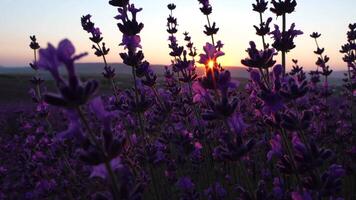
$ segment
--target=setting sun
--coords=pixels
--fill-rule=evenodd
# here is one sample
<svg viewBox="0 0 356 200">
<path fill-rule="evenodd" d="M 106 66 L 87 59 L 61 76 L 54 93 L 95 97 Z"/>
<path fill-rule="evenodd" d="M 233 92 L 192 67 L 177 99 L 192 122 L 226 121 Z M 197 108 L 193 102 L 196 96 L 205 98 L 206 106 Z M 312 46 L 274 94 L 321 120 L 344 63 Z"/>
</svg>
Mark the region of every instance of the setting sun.
<svg viewBox="0 0 356 200">
<path fill-rule="evenodd" d="M 214 69 L 215 64 L 216 63 L 212 60 L 209 60 L 207 64 L 208 68 L 212 69 L 213 67 Z"/>
</svg>

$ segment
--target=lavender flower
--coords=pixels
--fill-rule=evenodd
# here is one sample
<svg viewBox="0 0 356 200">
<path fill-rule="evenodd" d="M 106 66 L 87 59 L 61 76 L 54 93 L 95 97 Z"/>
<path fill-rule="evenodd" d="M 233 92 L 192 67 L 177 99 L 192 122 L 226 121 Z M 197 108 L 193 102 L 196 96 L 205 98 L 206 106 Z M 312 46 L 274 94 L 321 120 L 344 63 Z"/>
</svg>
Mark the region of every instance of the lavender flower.
<svg viewBox="0 0 356 200">
<path fill-rule="evenodd" d="M 255 68 L 266 69 L 272 67 L 276 62 L 277 61 L 273 60 L 273 56 L 276 55 L 275 50 L 273 49 L 269 49 L 258 51 L 254 42 L 250 42 L 250 48 L 246 50 L 248 53 L 250 57 L 251 58 L 247 58 L 241 61 L 242 64 L 248 67 Z"/>
<path fill-rule="evenodd" d="M 272 45 L 276 50 L 284 52 L 288 52 L 293 49 L 295 48 L 294 39 L 296 37 L 303 34 L 303 32 L 299 30 L 294 30 L 295 26 L 295 24 L 293 23 L 288 31 L 284 32 L 281 32 L 278 25 L 275 25 L 275 30 L 270 33 L 270 34 L 274 40 L 274 42 Z"/>
<path fill-rule="evenodd" d="M 297 5 L 297 4 L 296 0 L 281 0 L 275 1 L 277 0 L 272 0 L 271 2 L 273 6 L 273 7 L 269 9 L 278 16 L 285 15 L 283 14 L 288 14 L 292 13 Z"/>
<path fill-rule="evenodd" d="M 79 59 L 86 55 L 86 53 L 75 55 L 75 48 L 69 40 L 62 40 L 59 44 L 57 50 L 52 44 L 48 44 L 47 49 L 42 49 L 39 51 L 40 57 L 38 64 L 39 68 L 46 70 L 50 72 L 57 83 L 60 92 L 60 96 L 49 94 L 45 95 L 45 101 L 53 105 L 67 107 L 75 107 L 86 103 L 91 96 L 95 93 L 98 86 L 98 83 L 95 81 L 89 81 L 83 86 L 77 76 L 75 72 L 74 61 Z M 59 68 L 63 63 L 67 69 L 68 75 L 68 82 L 66 83 L 63 79 L 59 73 Z"/>
</svg>

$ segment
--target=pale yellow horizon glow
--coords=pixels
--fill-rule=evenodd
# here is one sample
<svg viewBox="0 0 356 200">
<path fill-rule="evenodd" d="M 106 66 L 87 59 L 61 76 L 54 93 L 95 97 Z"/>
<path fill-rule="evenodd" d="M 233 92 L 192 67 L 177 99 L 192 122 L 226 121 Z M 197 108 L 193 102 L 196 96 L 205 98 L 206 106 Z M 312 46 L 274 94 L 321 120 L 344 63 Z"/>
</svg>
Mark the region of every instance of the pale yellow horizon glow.
<svg viewBox="0 0 356 200">
<path fill-rule="evenodd" d="M 84 0 L 73 1 L 69 0 L 58 1 L 39 0 L 35 1 L 19 0 L 2 0 L 0 11 L 2 13 L 0 35 L 0 66 L 26 66 L 33 58 L 33 53 L 29 48 L 29 35 L 36 34 L 42 47 L 46 47 L 48 41 L 56 45 L 61 39 L 68 38 L 75 44 L 78 52 L 87 52 L 91 54 L 79 62 L 101 62 L 102 60 L 94 55 L 87 33 L 83 31 L 80 25 L 80 16 L 89 13 L 93 15 L 92 20 L 100 27 L 107 45 L 111 50 L 107 58 L 109 62 L 116 63 L 122 61 L 118 54 L 124 50 L 117 45 L 121 42 L 121 35 L 116 26 L 116 22 L 113 18 L 116 14 L 116 9 L 108 5 L 106 1 L 93 0 L 89 3 Z M 297 11 L 287 17 L 287 23 L 296 22 L 296 28 L 303 31 L 304 35 L 296 38 L 295 42 L 298 47 L 287 54 L 288 66 L 292 66 L 291 59 L 298 59 L 301 65 L 309 70 L 315 68 L 316 55 L 314 55 L 315 43 L 308 35 L 315 31 L 322 33 L 319 43 L 325 49 L 325 53 L 331 58 L 329 64 L 335 70 L 343 70 L 347 68 L 342 59 L 342 55 L 339 51 L 341 45 L 345 43 L 348 24 L 356 21 L 355 16 L 351 14 L 356 4 L 355 0 L 346 0 L 337 2 L 338 6 L 335 6 L 335 1 L 329 0 L 324 0 L 322 5 L 319 0 L 299 0 Z M 167 4 L 173 2 L 177 4 L 177 9 L 173 12 L 179 23 L 177 37 L 180 45 L 185 45 L 182 32 L 189 31 L 199 54 L 206 42 L 210 42 L 210 38 L 204 35 L 203 29 L 207 19 L 200 13 L 198 2 L 194 0 L 157 0 L 153 2 L 149 0 L 132 1 L 139 7 L 143 7 L 143 11 L 139 14 L 138 19 L 146 24 L 141 34 L 142 44 L 146 59 L 152 64 L 169 65 L 171 59 L 169 55 L 168 40 L 168 34 L 165 27 L 168 14 Z M 214 9 L 210 19 L 216 23 L 220 30 L 215 39 L 220 40 L 225 44 L 223 49 L 225 56 L 219 58 L 219 62 L 224 66 L 241 66 L 241 60 L 247 56 L 246 50 L 251 40 L 255 41 L 260 49 L 262 45 L 261 38 L 256 36 L 253 26 L 259 23 L 259 18 L 257 13 L 252 12 L 252 4 L 254 0 L 239 1 L 233 0 L 211 0 Z M 263 17 L 273 17 L 273 24 L 280 24 L 282 21 L 269 13 Z M 272 43 L 271 39 L 267 36 L 267 42 Z M 280 56 L 276 56 L 277 62 L 280 62 Z"/>
</svg>

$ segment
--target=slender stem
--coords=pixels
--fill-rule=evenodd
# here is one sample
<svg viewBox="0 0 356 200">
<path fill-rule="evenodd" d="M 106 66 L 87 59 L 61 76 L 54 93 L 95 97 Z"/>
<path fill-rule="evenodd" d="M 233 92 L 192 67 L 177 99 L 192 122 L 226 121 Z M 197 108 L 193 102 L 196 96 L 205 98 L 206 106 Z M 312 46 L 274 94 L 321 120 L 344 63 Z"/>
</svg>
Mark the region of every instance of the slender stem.
<svg viewBox="0 0 356 200">
<path fill-rule="evenodd" d="M 38 84 L 36 84 L 36 92 L 38 100 L 40 100 L 40 102 L 42 98 L 40 89 L 40 85 Z M 34 51 L 34 65 L 37 65 L 37 52 L 35 48 Z M 38 70 L 34 70 L 36 71 L 36 77 L 39 78 L 39 74 Z"/>
<path fill-rule="evenodd" d="M 101 47 L 99 43 L 96 43 L 98 47 L 102 54 L 102 57 L 106 68 L 108 66 L 107 61 L 102 48 Z"/>
<path fill-rule="evenodd" d="M 135 67 L 132 67 L 132 73 L 134 82 L 135 98 L 135 102 L 137 106 L 139 102 L 139 97 L 137 84 L 137 80 L 135 71 Z M 143 120 L 141 114 L 142 113 L 137 113 L 137 115 L 139 123 L 140 131 L 142 136 L 144 136 L 144 129 Z"/>
<path fill-rule="evenodd" d="M 36 66 L 37 62 L 37 56 L 36 49 L 34 49 L 34 63 Z"/>
<path fill-rule="evenodd" d="M 286 52 L 284 51 L 282 51 L 282 60 L 283 72 L 283 76 L 285 76 L 286 72 Z M 286 14 L 283 14 L 282 30 L 283 30 L 282 34 L 285 34 L 286 30 Z"/>
<path fill-rule="evenodd" d="M 155 87 L 152 87 L 152 89 L 154 93 L 154 94 L 156 97 L 158 103 L 160 104 L 161 108 L 167 110 L 167 109 L 157 90 Z"/>
<path fill-rule="evenodd" d="M 296 163 L 295 162 L 292 149 L 290 145 L 290 141 L 289 141 L 285 131 L 284 129 L 281 130 L 282 136 L 282 140 L 284 141 L 286 149 L 287 149 L 287 153 L 292 163 L 292 166 L 294 171 L 296 175 L 297 180 L 300 185 L 301 181 L 301 180 L 297 171 Z"/>
<path fill-rule="evenodd" d="M 149 164 L 150 165 L 149 168 L 150 171 L 153 184 L 154 192 L 155 195 L 157 200 L 160 200 L 160 196 L 158 191 L 158 187 L 157 185 L 155 176 L 152 166 Z"/>
<path fill-rule="evenodd" d="M 207 16 L 208 26 L 210 29 L 211 27 L 211 23 L 210 22 L 209 15 L 205 15 Z M 215 47 L 214 35 L 213 34 L 211 35 L 212 43 Z"/>
<path fill-rule="evenodd" d="M 250 195 L 252 199 L 256 199 L 254 192 L 253 186 L 251 181 L 250 179 L 250 175 L 249 177 L 248 172 L 243 162 L 241 160 L 240 163 L 240 167 L 242 172 L 241 175 L 243 175 L 245 178 L 247 187 Z"/>
<path fill-rule="evenodd" d="M 110 79 L 112 90 L 113 90 L 116 102 L 120 101 L 119 100 L 119 98 L 117 92 L 116 85 L 114 79 Z M 108 65 L 105 54 L 104 54 L 103 50 L 100 45 L 99 43 L 96 43 L 98 47 L 102 54 L 102 56 L 104 63 L 105 67 L 109 66 Z"/>
<path fill-rule="evenodd" d="M 266 49 L 267 47 L 265 40 L 265 39 L 264 35 L 260 36 L 262 37 L 263 48 Z M 260 23 L 261 27 L 263 23 L 263 17 L 261 12 L 260 14 Z"/>
<path fill-rule="evenodd" d="M 89 134 L 88 135 L 90 139 L 94 144 L 95 146 L 101 150 L 104 153 L 105 157 L 107 153 L 106 152 L 100 143 L 97 139 L 94 133 L 90 127 L 88 122 L 83 112 L 80 107 L 77 107 L 76 109 L 78 113 L 80 118 L 83 123 Z M 111 166 L 110 161 L 105 161 L 104 163 L 107 171 L 111 180 L 113 191 L 116 200 L 117 199 L 119 198 L 120 191 L 118 188 L 118 182 Z"/>
<path fill-rule="evenodd" d="M 348 77 L 350 86 L 350 90 L 351 106 L 351 125 L 353 129 L 353 83 L 351 75 L 351 70 L 349 65 L 348 67 Z"/>
</svg>

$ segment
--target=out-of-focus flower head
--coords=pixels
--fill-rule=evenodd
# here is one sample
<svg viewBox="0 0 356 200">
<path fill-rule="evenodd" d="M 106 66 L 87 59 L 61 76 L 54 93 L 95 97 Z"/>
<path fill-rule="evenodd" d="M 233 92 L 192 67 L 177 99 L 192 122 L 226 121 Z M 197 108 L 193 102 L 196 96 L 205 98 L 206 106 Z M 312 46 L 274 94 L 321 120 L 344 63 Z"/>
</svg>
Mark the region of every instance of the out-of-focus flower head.
<svg viewBox="0 0 356 200">
<path fill-rule="evenodd" d="M 273 138 L 269 141 L 271 148 L 271 150 L 267 153 L 267 157 L 269 161 L 274 157 L 276 157 L 278 158 L 282 156 L 283 155 L 282 140 L 280 135 L 278 134 L 277 134 L 273 136 Z"/>
<path fill-rule="evenodd" d="M 310 193 L 306 191 L 304 192 L 292 192 L 291 195 L 292 200 L 312 200 L 312 197 Z"/>
<path fill-rule="evenodd" d="M 288 14 L 292 13 L 297 5 L 297 4 L 296 0 L 281 0 L 275 1 L 277 0 L 272 0 L 271 2 L 273 6 L 269 9 L 278 16 L 285 15 L 283 14 Z"/>
<path fill-rule="evenodd" d="M 92 35 L 89 39 L 93 42 L 96 43 L 100 43 L 103 39 L 102 34 L 99 28 L 95 27 L 95 25 L 91 20 L 92 15 L 88 14 L 81 17 L 81 22 L 83 30 L 84 30 Z"/>
<path fill-rule="evenodd" d="M 243 60 L 241 60 L 241 63 L 246 66 L 249 67 L 253 68 L 266 69 L 272 67 L 276 62 L 277 61 L 273 60 L 273 56 L 277 54 L 273 48 L 264 50 L 258 51 L 254 42 L 252 40 L 250 43 L 250 49 L 249 47 L 246 51 L 248 52 L 250 58 L 246 58 Z"/>
<path fill-rule="evenodd" d="M 351 41 L 356 40 L 356 23 L 352 23 L 354 24 L 349 24 L 349 29 L 351 30 L 347 32 L 348 40 L 349 41 Z"/>
<path fill-rule="evenodd" d="M 124 7 L 129 4 L 129 0 L 110 0 L 109 3 L 111 5 L 117 7 Z"/>
<path fill-rule="evenodd" d="M 137 13 L 143 10 L 142 9 L 142 8 L 137 9 L 133 4 L 127 6 L 127 9 L 119 8 L 118 10 L 119 14 L 114 18 L 116 19 L 122 21 L 117 24 L 120 30 L 124 35 L 128 36 L 132 36 L 136 35 L 140 33 L 144 26 L 144 24 L 142 23 L 137 22 Z M 132 13 L 131 14 L 131 20 L 128 16 L 128 12 Z"/>
<path fill-rule="evenodd" d="M 262 0 L 256 0 L 256 4 L 252 4 L 253 7 L 253 11 L 255 11 L 259 13 L 264 13 L 267 9 L 268 1 Z"/>
<path fill-rule="evenodd" d="M 316 39 L 320 37 L 321 35 L 321 34 L 317 32 L 312 32 L 314 33 L 310 34 L 310 37 Z"/>
<path fill-rule="evenodd" d="M 130 50 L 128 51 L 132 51 L 135 52 L 137 48 L 142 48 L 141 44 L 140 46 L 141 39 L 139 35 L 135 35 L 131 36 L 127 35 L 124 35 L 122 40 L 122 44 L 121 42 L 120 46 L 124 46 L 124 48 Z"/>
<path fill-rule="evenodd" d="M 199 198 L 199 194 L 195 191 L 195 185 L 189 177 L 182 177 L 177 181 L 176 186 L 180 191 L 181 193 L 181 199 L 187 199 L 196 200 Z"/>
<path fill-rule="evenodd" d="M 273 40 L 274 38 L 274 42 L 272 45 L 276 50 L 281 51 L 288 52 L 293 49 L 295 48 L 294 39 L 296 37 L 303 34 L 303 32 L 299 30 L 295 30 L 295 24 L 293 23 L 288 31 L 282 33 L 279 29 L 279 25 L 275 25 L 275 30 L 268 34 L 272 35 Z"/>
<path fill-rule="evenodd" d="M 256 34 L 260 36 L 264 36 L 268 34 L 270 32 L 270 28 L 269 26 L 272 21 L 272 19 L 273 18 L 269 17 L 266 22 L 262 22 L 260 25 L 260 27 L 257 27 L 255 24 L 254 27 L 256 30 Z"/>
<path fill-rule="evenodd" d="M 35 35 L 31 36 L 30 37 L 31 41 L 30 45 L 29 45 L 31 49 L 36 50 L 40 48 L 40 46 L 38 42 L 37 43 L 37 39 Z"/>
<path fill-rule="evenodd" d="M 104 68 L 104 72 L 102 72 L 103 76 L 108 79 L 113 79 L 116 75 L 115 70 L 116 69 L 110 66 L 105 66 Z"/>
<path fill-rule="evenodd" d="M 211 36 L 217 34 L 217 33 L 219 30 L 220 29 L 216 27 L 216 23 L 214 21 L 212 25 L 212 26 L 209 27 L 208 25 L 205 25 L 205 29 L 204 33 L 208 36 Z"/>
<path fill-rule="evenodd" d="M 75 49 L 72 43 L 67 39 L 60 41 L 57 49 L 52 44 L 48 44 L 47 49 L 40 49 L 39 53 L 40 57 L 38 64 L 39 68 L 45 70 L 49 71 L 56 82 L 61 95 L 59 96 L 50 94 L 46 94 L 44 97 L 46 102 L 53 105 L 65 107 L 75 107 L 86 103 L 89 98 L 95 93 L 98 87 L 98 82 L 94 81 L 87 81 L 83 87 L 75 72 L 74 62 L 82 57 L 88 54 L 84 53 L 78 55 L 74 55 Z M 65 82 L 59 73 L 59 68 L 61 65 L 65 65 L 67 71 L 68 77 L 68 82 Z"/>
<path fill-rule="evenodd" d="M 200 8 L 201 12 L 205 15 L 210 15 L 212 12 L 212 6 L 210 4 L 209 0 L 198 0 L 199 3 L 202 4 L 202 7 Z"/>
<path fill-rule="evenodd" d="M 207 67 L 209 67 L 210 62 L 213 62 L 214 64 L 215 65 L 217 61 L 217 58 L 221 56 L 225 55 L 223 51 L 217 50 L 216 46 L 213 45 L 209 43 L 206 43 L 205 47 L 204 45 L 204 50 L 205 54 L 201 54 L 199 55 L 200 57 L 199 63 L 202 64 L 203 64 Z"/>
<path fill-rule="evenodd" d="M 209 200 L 216 200 L 220 199 L 221 200 L 226 198 L 227 196 L 227 192 L 225 188 L 218 182 L 214 183 L 214 184 L 204 191 L 205 196 L 207 196 Z"/>
<path fill-rule="evenodd" d="M 167 5 L 168 9 L 170 10 L 174 10 L 176 7 L 176 5 L 172 3 L 171 3 Z"/>
<path fill-rule="evenodd" d="M 92 22 L 91 21 L 91 17 L 93 17 L 89 14 L 81 17 L 81 22 L 83 29 L 89 33 L 91 33 L 91 32 L 94 28 L 95 24 Z"/>
</svg>

